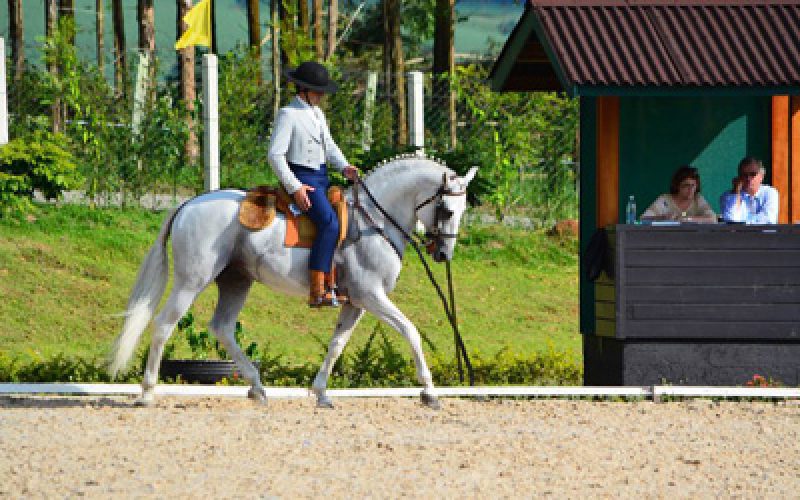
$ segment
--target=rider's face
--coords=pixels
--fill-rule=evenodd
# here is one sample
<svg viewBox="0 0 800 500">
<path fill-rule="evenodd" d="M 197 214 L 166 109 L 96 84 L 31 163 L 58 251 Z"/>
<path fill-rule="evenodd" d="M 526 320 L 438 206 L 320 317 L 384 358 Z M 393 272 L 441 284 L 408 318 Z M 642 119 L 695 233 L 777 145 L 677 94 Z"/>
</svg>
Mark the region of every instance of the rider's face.
<svg viewBox="0 0 800 500">
<path fill-rule="evenodd" d="M 315 106 L 319 104 L 321 100 L 324 95 L 324 93 L 311 90 L 303 90 L 298 94 L 310 105 Z"/>
</svg>

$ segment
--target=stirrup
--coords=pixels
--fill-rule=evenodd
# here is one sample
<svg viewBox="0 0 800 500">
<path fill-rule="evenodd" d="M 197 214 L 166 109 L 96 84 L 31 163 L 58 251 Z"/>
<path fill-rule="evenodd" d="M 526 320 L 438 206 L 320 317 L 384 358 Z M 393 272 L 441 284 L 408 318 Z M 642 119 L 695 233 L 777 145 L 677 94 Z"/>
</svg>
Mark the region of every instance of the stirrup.
<svg viewBox="0 0 800 500">
<path fill-rule="evenodd" d="M 338 287 L 334 286 L 328 291 L 337 302 L 337 303 L 342 305 L 350 303 L 349 296 L 344 291 L 340 291 Z"/>
<path fill-rule="evenodd" d="M 337 299 L 336 295 L 329 292 L 327 292 L 322 295 L 315 297 L 310 297 L 308 303 L 309 307 L 313 308 L 332 307 L 338 307 L 341 305 Z"/>
</svg>

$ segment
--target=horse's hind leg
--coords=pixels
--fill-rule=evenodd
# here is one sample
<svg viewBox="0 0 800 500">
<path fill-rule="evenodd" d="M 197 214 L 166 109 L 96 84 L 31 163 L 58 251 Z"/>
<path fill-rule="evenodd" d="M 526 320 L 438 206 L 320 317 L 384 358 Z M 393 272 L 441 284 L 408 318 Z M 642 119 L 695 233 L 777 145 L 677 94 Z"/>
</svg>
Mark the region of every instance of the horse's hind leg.
<svg viewBox="0 0 800 500">
<path fill-rule="evenodd" d="M 219 294 L 218 303 L 209 327 L 222 343 L 225 349 L 235 362 L 243 377 L 252 385 L 247 397 L 263 403 L 267 402 L 265 391 L 260 379 L 260 374 L 252 362 L 244 353 L 236 341 L 235 336 L 236 321 L 243 306 L 252 283 L 251 279 L 231 269 L 227 269 L 217 277 L 217 283 Z"/>
<path fill-rule="evenodd" d="M 330 376 L 336 361 L 341 354 L 349 339 L 351 334 L 364 312 L 364 310 L 347 304 L 341 310 L 333 336 L 330 342 L 326 357 L 312 385 L 312 389 L 317 397 L 317 406 L 325 408 L 333 408 L 332 400 L 326 396 L 327 381 Z"/>
<path fill-rule="evenodd" d="M 142 394 L 135 404 L 143 406 L 151 404 L 154 399 L 154 390 L 158 380 L 158 373 L 164 347 L 178 322 L 188 310 L 200 290 L 182 286 L 176 283 L 164 307 L 154 321 L 154 330 L 142 383 Z"/>
</svg>

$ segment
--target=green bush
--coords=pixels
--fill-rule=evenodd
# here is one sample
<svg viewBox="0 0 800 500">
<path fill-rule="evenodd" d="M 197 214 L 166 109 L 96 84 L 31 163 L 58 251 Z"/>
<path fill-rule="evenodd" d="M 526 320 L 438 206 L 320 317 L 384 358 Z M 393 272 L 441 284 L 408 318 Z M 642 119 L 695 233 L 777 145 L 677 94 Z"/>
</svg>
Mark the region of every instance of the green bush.
<svg viewBox="0 0 800 500">
<path fill-rule="evenodd" d="M 31 200 L 34 190 L 39 189 L 46 198 L 57 198 L 63 190 L 78 188 L 81 184 L 81 179 L 71 154 L 60 145 L 65 142 L 66 138 L 39 131 L 26 138 L 14 139 L 0 149 L 0 206 L 2 212 L 31 210 Z"/>
<path fill-rule="evenodd" d="M 409 387 L 418 385 L 413 362 L 402 354 L 387 335 L 382 326 L 378 326 L 363 347 L 350 354 L 345 353 L 335 365 L 329 385 L 334 388 L 380 387 Z M 545 353 L 522 354 L 507 352 L 488 358 L 475 354 L 471 356 L 476 385 L 580 385 L 582 381 L 582 368 L 569 354 L 551 350 Z M 0 382 L 63 382 L 86 383 L 111 382 L 103 361 L 95 359 L 71 358 L 59 355 L 46 359 L 37 357 L 28 359 L 13 358 L 0 353 Z M 289 364 L 281 356 L 263 352 L 260 357 L 260 371 L 262 379 L 269 386 L 291 386 L 310 387 L 321 363 Z M 461 385 L 455 360 L 447 360 L 435 351 L 431 357 L 430 367 L 435 384 L 443 386 Z M 143 362 L 147 355 L 145 350 L 141 362 L 132 364 L 132 368 L 118 377 L 114 382 L 137 382 L 141 380 Z"/>
</svg>

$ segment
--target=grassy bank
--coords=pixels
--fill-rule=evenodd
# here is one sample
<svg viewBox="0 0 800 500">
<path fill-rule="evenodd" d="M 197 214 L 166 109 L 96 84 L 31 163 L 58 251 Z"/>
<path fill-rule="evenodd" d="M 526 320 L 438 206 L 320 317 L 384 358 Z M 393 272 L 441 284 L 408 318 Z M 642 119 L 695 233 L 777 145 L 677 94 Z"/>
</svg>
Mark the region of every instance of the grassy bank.
<svg viewBox="0 0 800 500">
<path fill-rule="evenodd" d="M 48 357 L 61 353 L 68 356 L 103 357 L 122 323 L 117 315 L 124 307 L 141 260 L 155 237 L 166 213 L 132 209 L 90 209 L 78 206 L 44 207 L 30 220 L 17 222 L 0 219 L 0 344 L 0 353 L 15 357 Z M 520 353 L 553 349 L 579 355 L 578 314 L 578 278 L 575 241 L 554 239 L 543 234 L 497 227 L 464 227 L 453 265 L 462 334 L 469 350 L 490 357 L 504 350 Z M 241 315 L 248 340 L 295 363 L 318 362 L 337 317 L 335 311 L 309 311 L 301 299 L 281 296 L 262 286 L 255 286 Z M 392 298 L 444 357 L 452 352 L 452 334 L 438 299 L 414 253 L 405 256 L 405 267 Z M 192 309 L 201 327 L 210 319 L 217 293 L 212 286 L 202 294 Z M 368 314 L 354 334 L 349 351 L 365 343 L 377 320 Z M 392 332 L 392 339 L 403 353 L 409 352 L 402 339 Z M 443 266 L 434 266 L 441 282 L 445 282 Z M 187 347 L 178 345 L 178 354 Z"/>
</svg>

